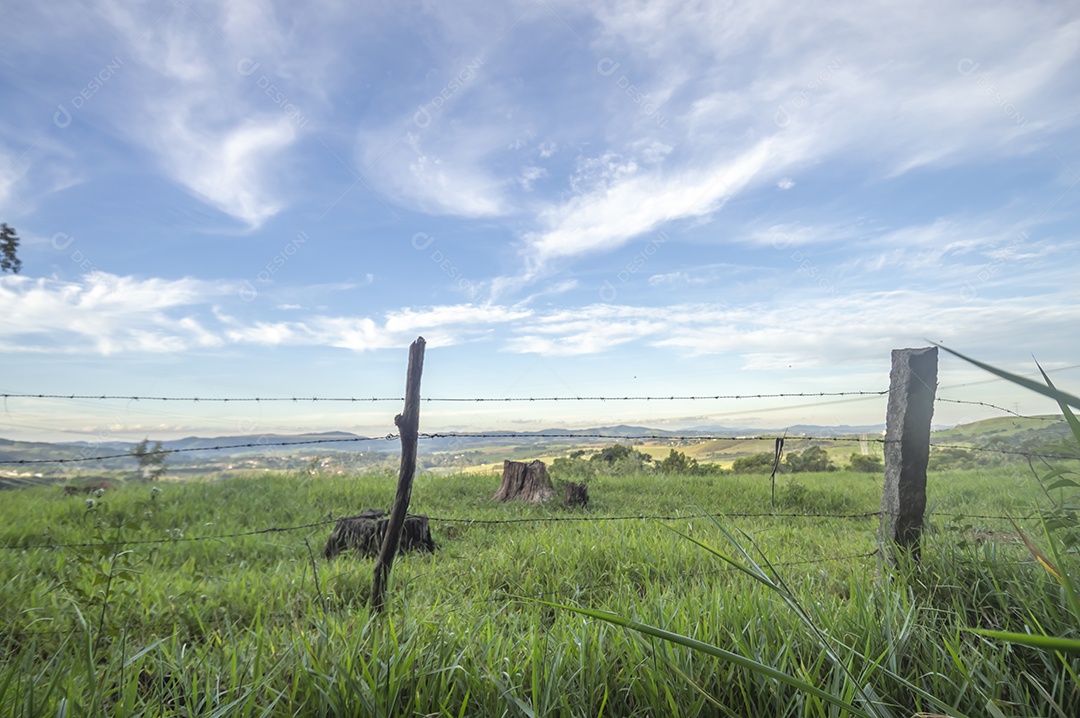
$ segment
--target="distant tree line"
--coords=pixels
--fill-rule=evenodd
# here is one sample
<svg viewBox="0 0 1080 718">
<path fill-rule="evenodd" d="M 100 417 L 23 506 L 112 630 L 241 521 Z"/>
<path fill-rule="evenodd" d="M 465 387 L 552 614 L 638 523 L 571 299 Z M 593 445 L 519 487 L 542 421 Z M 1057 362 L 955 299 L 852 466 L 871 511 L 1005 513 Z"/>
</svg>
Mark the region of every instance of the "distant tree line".
<svg viewBox="0 0 1080 718">
<path fill-rule="evenodd" d="M 780 468 L 783 473 L 827 472 L 839 470 L 841 468 L 834 463 L 824 448 L 817 446 L 812 446 L 801 452 L 790 452 L 783 458 Z M 771 473 L 775 459 L 774 453 L 760 453 L 736 459 L 733 463 L 732 470 L 736 473 Z M 881 473 L 884 469 L 883 461 L 880 457 L 853 453 L 849 459 L 845 470 L 862 473 Z"/>
<path fill-rule="evenodd" d="M 568 481 L 585 481 L 598 476 L 628 476 L 646 473 L 689 476 L 702 475 L 771 473 L 775 456 L 771 453 L 761 453 L 735 459 L 731 470 L 714 463 L 702 463 L 677 449 L 671 449 L 667 457 L 659 461 L 627 444 L 614 444 L 589 455 L 589 450 L 582 449 L 571 452 L 568 456 L 556 459 L 549 469 L 553 477 Z M 786 455 L 781 464 L 781 472 L 786 473 L 823 472 L 839 470 L 823 447 L 813 446 L 801 452 L 793 452 Z M 853 453 L 845 467 L 849 471 L 868 473 L 881 473 L 884 469 L 882 458 Z"/>
<path fill-rule="evenodd" d="M 675 475 L 697 475 L 718 474 L 724 471 L 718 464 L 702 463 L 673 448 L 667 457 L 658 461 L 648 454 L 637 450 L 626 444 L 615 444 L 603 448 L 586 458 L 587 450 L 575 450 L 566 457 L 556 459 L 549 468 L 551 475 L 562 480 L 585 482 L 597 476 L 627 476 L 648 473 Z"/>
</svg>

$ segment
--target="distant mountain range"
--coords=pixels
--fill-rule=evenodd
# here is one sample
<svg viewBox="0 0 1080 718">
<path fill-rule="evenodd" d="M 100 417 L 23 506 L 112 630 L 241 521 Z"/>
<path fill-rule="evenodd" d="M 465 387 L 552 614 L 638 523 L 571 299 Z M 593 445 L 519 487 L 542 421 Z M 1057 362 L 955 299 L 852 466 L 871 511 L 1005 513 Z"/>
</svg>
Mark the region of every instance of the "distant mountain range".
<svg viewBox="0 0 1080 718">
<path fill-rule="evenodd" d="M 796 425 L 780 429 L 766 429 L 704 425 L 678 430 L 622 425 L 602 426 L 579 429 L 549 429 L 529 431 L 447 432 L 455 435 L 424 439 L 420 443 L 420 454 L 453 451 L 468 451 L 479 447 L 546 446 L 604 443 L 611 440 L 598 437 L 640 438 L 648 436 L 663 438 L 722 436 L 727 437 L 767 436 L 787 433 L 788 437 L 809 436 L 831 437 L 872 435 L 879 437 L 886 427 L 879 424 L 859 426 Z M 164 448 L 180 452 L 169 456 L 169 465 L 187 465 L 243 455 L 342 452 L 375 452 L 398 453 L 398 440 L 370 439 L 346 432 L 322 432 L 295 435 L 257 434 L 210 437 L 189 437 L 161 442 Z M 131 468 L 133 460 L 126 455 L 136 444 L 121 441 L 55 443 L 0 440 L 0 461 L 86 458 L 113 455 L 118 457 L 88 464 L 104 469 Z M 933 438 L 938 443 L 944 440 L 970 442 L 992 436 L 1000 440 L 1016 437 L 1028 440 L 1043 435 L 1049 440 L 1063 435 L 1063 421 L 1053 421 L 1053 417 L 1001 417 L 936 431 Z M 24 471 L 37 465 L 9 464 L 0 468 Z M 598 435 L 595 439 L 570 437 L 579 434 Z M 477 436 L 473 434 L 495 434 L 499 436 Z M 294 448 L 275 444 L 296 444 Z M 230 447 L 213 451 L 209 448 Z M 47 468 L 56 464 L 40 464 Z"/>
<path fill-rule="evenodd" d="M 570 439 L 575 435 L 586 434 L 601 437 L 638 438 L 649 436 L 664 438 L 722 436 L 726 437 L 770 435 L 786 432 L 788 436 L 840 436 L 881 433 L 884 425 L 862 426 L 825 426 L 801 425 L 780 429 L 758 429 L 745 427 L 701 426 L 676 431 L 637 426 L 613 425 L 574 429 L 553 428 L 529 431 L 441 432 L 454 435 L 423 439 L 420 444 L 420 453 L 460 450 L 468 450 L 475 446 L 515 446 L 523 444 L 603 443 L 605 439 Z M 321 432 L 294 435 L 274 434 L 255 434 L 209 437 L 190 437 L 161 441 L 163 448 L 178 452 L 170 457 L 170 464 L 185 464 L 205 460 L 206 455 L 227 456 L 290 452 L 291 448 L 285 444 L 296 444 L 296 452 L 311 453 L 330 451 L 395 453 L 400 449 L 397 440 L 369 439 L 347 432 Z M 0 461 L 84 458 L 113 455 L 123 455 L 98 464 L 103 468 L 129 467 L 132 460 L 125 455 L 137 444 L 123 441 L 84 442 L 29 442 L 0 439 Z M 230 447 L 210 452 L 211 447 Z"/>
</svg>

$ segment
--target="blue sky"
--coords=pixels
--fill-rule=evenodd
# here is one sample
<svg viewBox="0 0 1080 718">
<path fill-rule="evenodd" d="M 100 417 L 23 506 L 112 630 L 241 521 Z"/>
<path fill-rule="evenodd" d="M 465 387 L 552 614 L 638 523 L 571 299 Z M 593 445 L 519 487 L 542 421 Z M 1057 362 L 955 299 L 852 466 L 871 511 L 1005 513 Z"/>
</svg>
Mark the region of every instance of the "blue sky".
<svg viewBox="0 0 1080 718">
<path fill-rule="evenodd" d="M 429 340 L 423 391 L 428 396 L 487 396 L 728 394 L 885 389 L 890 350 L 935 340 L 1016 371 L 1031 372 L 1033 353 L 1068 388 L 1077 388 L 1080 170 L 1080 11 L 1069 1 L 996 7 L 977 2 L 835 3 L 812 7 L 791 3 L 347 3 L 343 2 L 53 2 L 7 7 L 0 36 L 0 218 L 20 231 L 23 272 L 0 278 L 3 391 L 225 396 L 400 396 L 408 345 L 419 334 Z M 0 436 L 27 438 L 118 438 L 336 429 L 390 431 L 397 406 L 226 406 L 11 400 L 0 418 Z M 883 399 L 822 403 L 797 400 L 533 405 L 425 405 L 422 422 L 427 429 L 532 428 L 633 422 L 672 427 L 711 423 L 761 427 L 884 421 Z M 1054 409 L 963 366 L 943 357 L 940 396 L 996 402 L 1030 413 Z M 937 419 L 948 424 L 992 415 L 976 407 L 939 405 Z"/>
</svg>

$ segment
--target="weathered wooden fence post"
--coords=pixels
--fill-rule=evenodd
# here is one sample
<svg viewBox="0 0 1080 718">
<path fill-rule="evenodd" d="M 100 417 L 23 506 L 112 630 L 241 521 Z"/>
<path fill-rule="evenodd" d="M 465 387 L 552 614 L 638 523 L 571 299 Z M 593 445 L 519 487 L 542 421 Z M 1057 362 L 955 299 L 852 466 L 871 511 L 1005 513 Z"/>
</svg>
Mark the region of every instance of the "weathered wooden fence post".
<svg viewBox="0 0 1080 718">
<path fill-rule="evenodd" d="M 884 450 L 885 468 L 880 524 L 881 537 L 885 558 L 894 564 L 900 551 L 918 560 L 920 556 L 920 539 L 926 503 L 926 483 L 931 427 L 937 383 L 938 352 L 936 347 L 929 348 L 893 350 Z"/>
<path fill-rule="evenodd" d="M 420 384 L 423 366 L 425 340 L 420 336 L 410 347 L 404 411 L 395 417 L 401 440 L 402 450 L 397 490 L 379 555 L 375 563 L 371 602 L 372 610 L 380 613 L 385 604 L 385 591 L 393 561 L 398 549 L 401 534 L 408 510 L 416 464 L 418 436 L 420 396 Z"/>
</svg>

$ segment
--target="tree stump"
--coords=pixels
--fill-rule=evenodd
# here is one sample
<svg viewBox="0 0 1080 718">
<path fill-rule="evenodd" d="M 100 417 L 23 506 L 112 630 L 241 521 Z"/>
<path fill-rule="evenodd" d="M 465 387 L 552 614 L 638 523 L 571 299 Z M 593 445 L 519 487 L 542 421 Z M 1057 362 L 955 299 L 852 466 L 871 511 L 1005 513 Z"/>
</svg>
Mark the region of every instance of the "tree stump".
<svg viewBox="0 0 1080 718">
<path fill-rule="evenodd" d="M 569 508 L 576 507 L 587 507 L 588 503 L 588 492 L 586 484 L 579 484 L 570 482 L 564 486 L 564 506 Z"/>
<path fill-rule="evenodd" d="M 547 473 L 546 466 L 541 460 L 535 460 L 527 464 L 523 462 L 517 462 L 506 460 L 504 466 L 501 485 L 493 499 L 503 502 L 511 500 L 517 500 L 541 503 L 545 501 L 555 494 L 555 490 Z"/>
<path fill-rule="evenodd" d="M 346 551 L 353 550 L 363 557 L 372 557 L 378 554 L 381 548 L 389 520 L 386 511 L 378 509 L 367 509 L 356 515 L 339 519 L 329 537 L 323 551 L 324 558 L 331 559 Z M 401 554 L 409 551 L 434 552 L 436 546 L 431 536 L 428 517 L 423 515 L 408 515 L 405 520 L 397 554 Z"/>
</svg>

